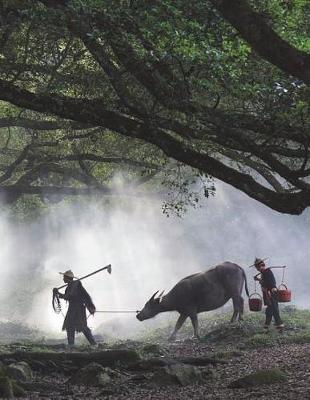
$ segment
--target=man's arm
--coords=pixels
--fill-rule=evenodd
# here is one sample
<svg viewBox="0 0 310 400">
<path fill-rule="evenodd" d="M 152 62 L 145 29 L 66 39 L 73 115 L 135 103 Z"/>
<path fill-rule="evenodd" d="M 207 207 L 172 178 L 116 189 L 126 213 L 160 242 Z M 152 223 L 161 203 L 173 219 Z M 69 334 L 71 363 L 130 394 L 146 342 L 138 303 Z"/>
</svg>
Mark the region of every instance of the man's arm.
<svg viewBox="0 0 310 400">
<path fill-rule="evenodd" d="M 273 292 L 275 292 L 277 291 L 276 282 L 274 275 L 270 268 L 266 271 L 266 274 L 265 279 L 267 287 Z"/>
<path fill-rule="evenodd" d="M 254 280 L 260 282 L 261 284 L 262 278 L 261 273 L 259 273 L 254 276 Z"/>
<path fill-rule="evenodd" d="M 57 288 L 52 289 L 58 294 L 59 298 L 64 299 L 68 301 L 70 301 L 72 298 L 73 297 L 77 295 L 77 285 L 75 281 L 71 283 L 70 284 L 67 288 L 64 294 L 60 293 Z"/>
<path fill-rule="evenodd" d="M 83 301 L 86 307 L 91 314 L 94 314 L 96 310 L 96 308 L 90 296 L 86 290 L 82 285 L 80 282 L 80 288 L 83 299 Z"/>
<path fill-rule="evenodd" d="M 54 288 L 53 291 L 54 295 L 57 295 L 59 298 L 64 299 L 65 299 L 65 294 L 60 293 L 58 290 L 58 288 Z"/>
</svg>

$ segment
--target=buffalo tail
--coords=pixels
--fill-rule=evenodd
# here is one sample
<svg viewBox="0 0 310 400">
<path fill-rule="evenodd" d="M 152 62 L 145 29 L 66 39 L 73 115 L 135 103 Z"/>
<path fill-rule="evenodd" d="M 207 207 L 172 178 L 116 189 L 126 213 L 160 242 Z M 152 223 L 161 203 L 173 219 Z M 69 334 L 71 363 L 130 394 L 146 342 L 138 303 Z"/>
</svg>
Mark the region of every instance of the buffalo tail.
<svg viewBox="0 0 310 400">
<path fill-rule="evenodd" d="M 245 290 L 248 297 L 249 297 L 249 293 L 247 283 L 247 278 L 244 270 L 243 269 L 243 274 L 245 282 Z"/>
</svg>

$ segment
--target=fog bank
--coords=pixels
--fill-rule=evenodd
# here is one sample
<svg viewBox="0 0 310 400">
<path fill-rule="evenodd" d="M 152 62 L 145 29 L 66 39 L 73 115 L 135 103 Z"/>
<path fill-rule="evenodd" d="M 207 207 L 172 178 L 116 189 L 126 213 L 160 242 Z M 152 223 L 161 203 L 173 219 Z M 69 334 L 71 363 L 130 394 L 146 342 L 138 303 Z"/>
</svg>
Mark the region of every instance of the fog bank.
<svg viewBox="0 0 310 400">
<path fill-rule="evenodd" d="M 2 266 L 0 319 L 21 321 L 49 332 L 60 332 L 63 318 L 53 312 L 51 305 L 51 292 L 53 287 L 62 285 L 62 280 L 58 272 L 71 269 L 80 277 L 108 264 L 112 264 L 112 275 L 103 272 L 82 282 L 100 310 L 136 310 L 142 307 L 146 300 L 157 290 L 168 290 L 181 278 L 194 272 L 200 271 L 226 260 L 236 262 L 247 270 L 250 292 L 254 290 L 253 278 L 254 271 L 248 268 L 256 256 L 267 257 L 269 265 L 287 265 L 285 281 L 293 291 L 293 304 L 302 307 L 310 307 L 310 299 L 308 294 L 309 258 L 308 242 L 309 232 L 309 210 L 300 216 L 281 215 L 252 200 L 245 195 L 226 185 L 217 182 L 217 192 L 215 196 L 204 201 L 201 209 L 189 211 L 182 219 L 172 216 L 168 218 L 162 214 L 160 201 L 148 201 L 144 199 L 133 199 L 120 206 L 116 205 L 103 209 L 91 201 L 87 204 L 65 205 L 53 209 L 45 216 L 30 224 L 14 224 L 2 213 L 0 229 L 2 241 L 0 260 Z M 144 325 L 155 321 L 141 323 L 135 320 L 134 315 L 118 315 L 98 314 L 89 320 L 93 329 L 104 323 L 107 329 L 119 321 L 124 330 L 138 331 Z M 275 270 L 277 281 L 281 282 L 282 275 L 280 270 Z"/>
</svg>

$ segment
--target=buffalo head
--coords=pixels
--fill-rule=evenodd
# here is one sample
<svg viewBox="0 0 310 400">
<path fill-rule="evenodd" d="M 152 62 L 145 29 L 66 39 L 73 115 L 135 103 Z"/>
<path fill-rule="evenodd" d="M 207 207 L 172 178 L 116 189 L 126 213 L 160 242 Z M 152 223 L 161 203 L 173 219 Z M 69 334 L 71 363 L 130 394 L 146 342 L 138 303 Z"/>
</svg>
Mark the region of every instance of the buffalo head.
<svg viewBox="0 0 310 400">
<path fill-rule="evenodd" d="M 152 295 L 152 296 L 146 303 L 143 308 L 136 316 L 139 321 L 141 321 L 152 318 L 162 311 L 162 308 L 160 303 L 163 292 L 156 299 L 155 296 L 157 295 L 158 291 Z"/>
</svg>

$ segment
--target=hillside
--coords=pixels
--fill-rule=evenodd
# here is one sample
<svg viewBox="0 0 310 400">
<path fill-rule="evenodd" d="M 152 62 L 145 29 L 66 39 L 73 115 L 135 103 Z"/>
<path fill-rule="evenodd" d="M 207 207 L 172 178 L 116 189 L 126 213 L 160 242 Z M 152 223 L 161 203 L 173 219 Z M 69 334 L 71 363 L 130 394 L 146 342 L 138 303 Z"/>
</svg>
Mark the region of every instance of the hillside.
<svg viewBox="0 0 310 400">
<path fill-rule="evenodd" d="M 253 399 L 272 399 L 310 398 L 310 312 L 306 310 L 298 310 L 292 307 L 286 307 L 281 311 L 287 328 L 281 335 L 273 329 L 267 334 L 262 331 L 261 326 L 264 316 L 260 313 L 248 313 L 243 324 L 230 324 L 228 315 L 206 315 L 201 322 L 201 340 L 190 339 L 191 327 L 186 324 L 179 340 L 173 343 L 166 341 L 171 325 L 164 325 L 155 330 L 151 330 L 137 340 L 101 342 L 95 350 L 85 345 L 78 346 L 73 352 L 66 351 L 64 344 L 48 344 L 42 341 L 5 344 L 1 345 L 0 359 L 2 363 L 0 378 L 0 388 L 7 376 L 12 377 L 8 371 L 18 367 L 26 361 L 32 371 L 31 377 L 17 382 L 24 391 L 24 396 L 39 399 L 47 396 L 54 399 L 82 399 L 86 398 L 93 399 L 103 398 L 116 399 Z M 257 375 L 236 381 L 252 373 Z"/>
</svg>

